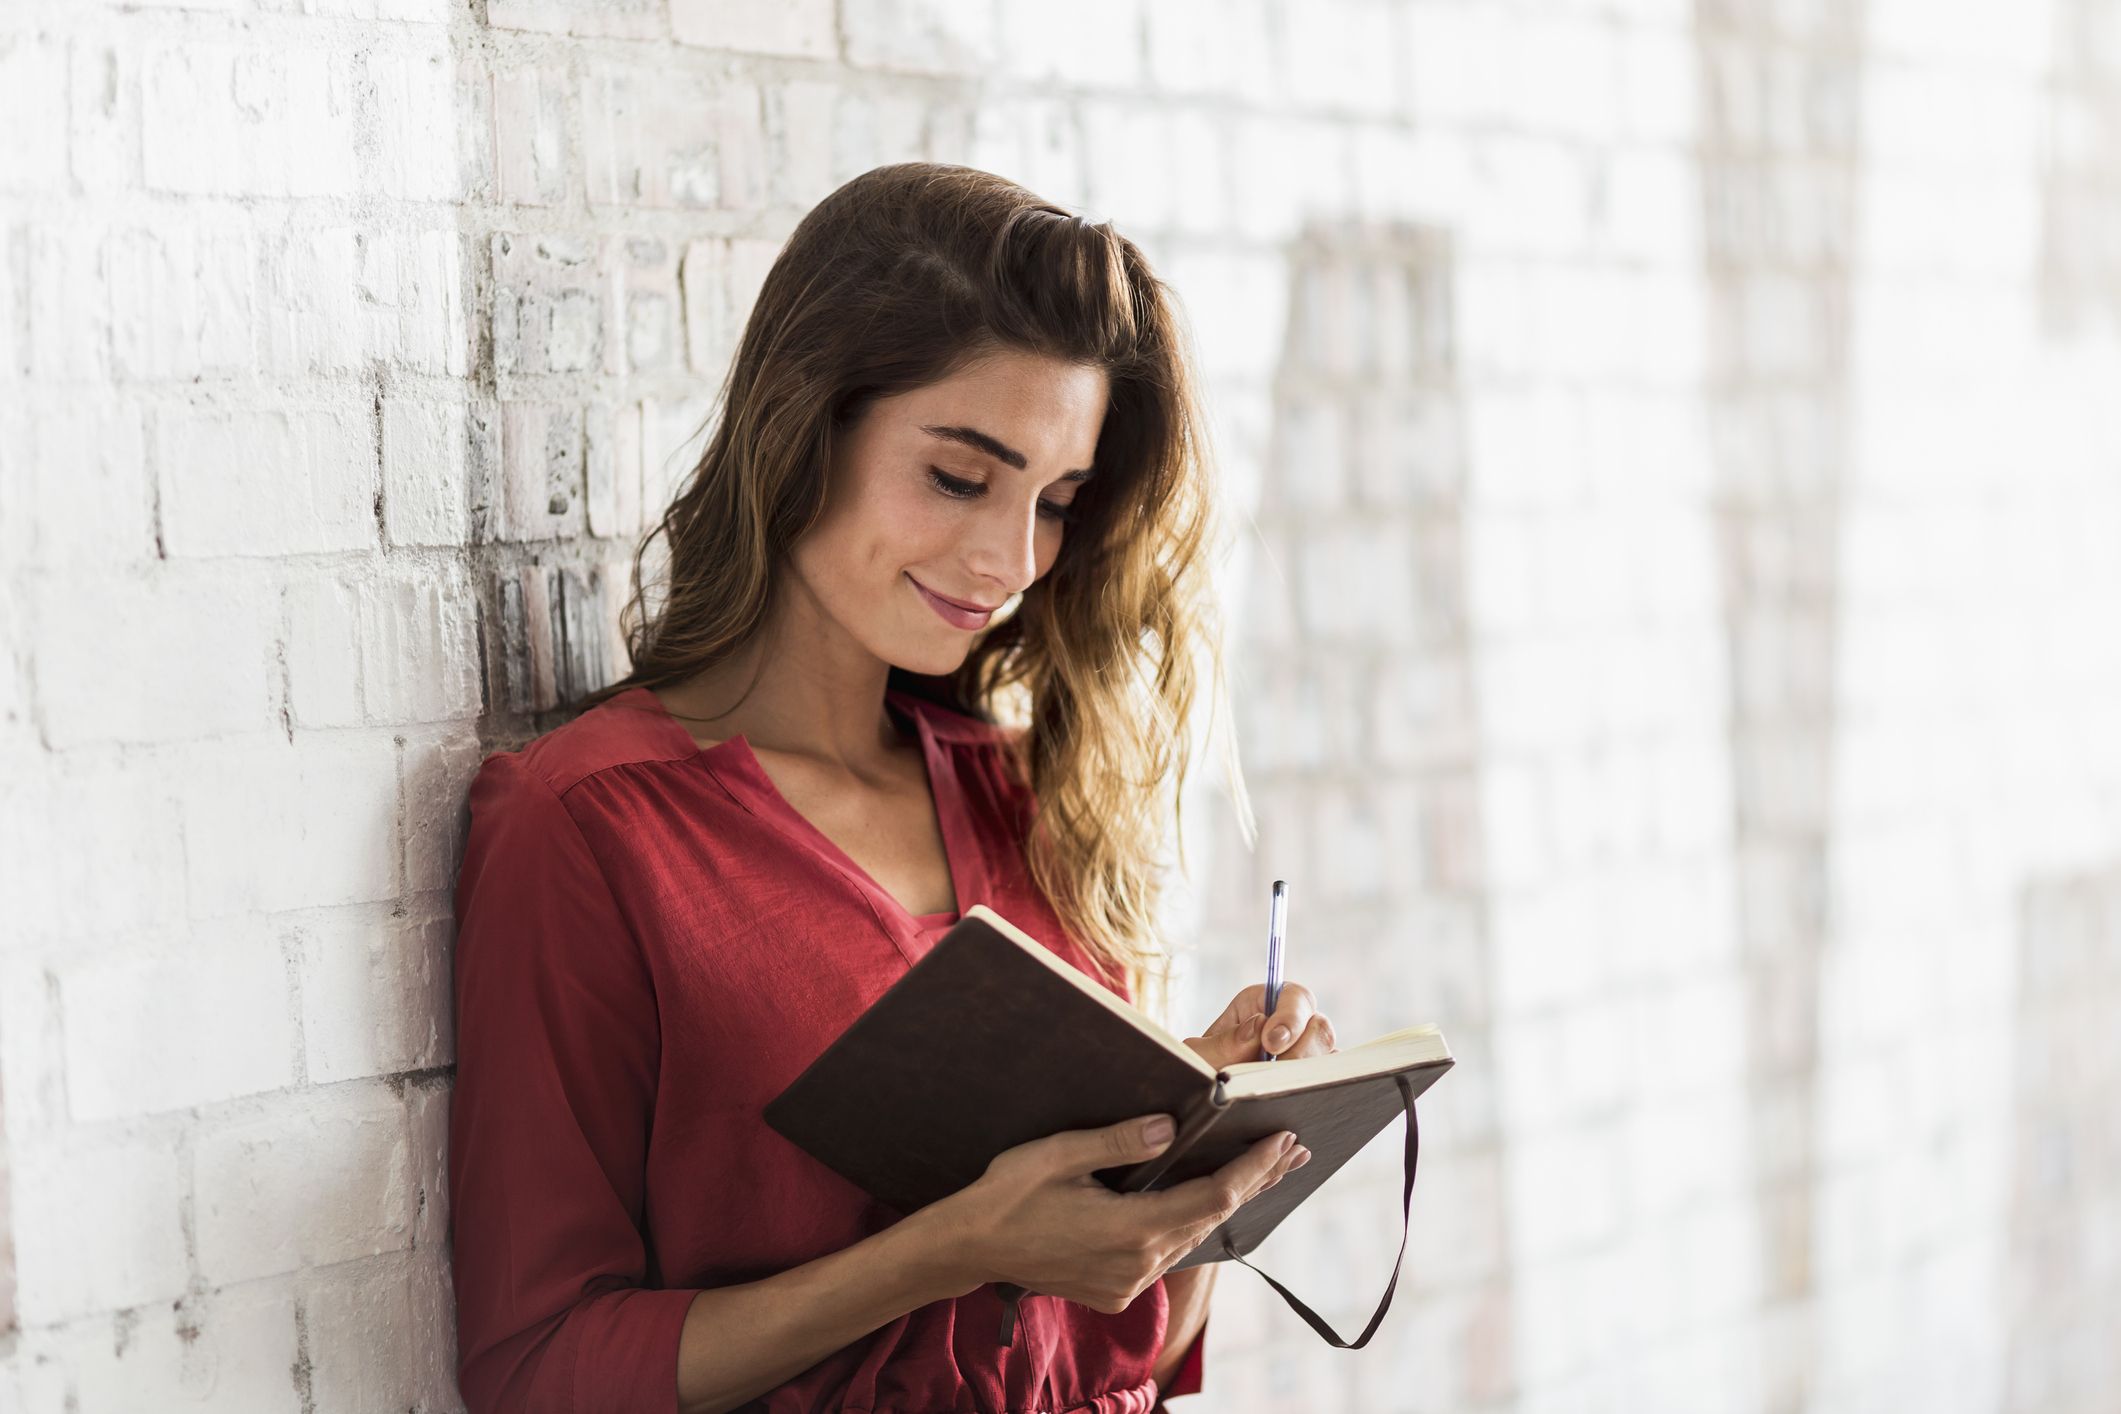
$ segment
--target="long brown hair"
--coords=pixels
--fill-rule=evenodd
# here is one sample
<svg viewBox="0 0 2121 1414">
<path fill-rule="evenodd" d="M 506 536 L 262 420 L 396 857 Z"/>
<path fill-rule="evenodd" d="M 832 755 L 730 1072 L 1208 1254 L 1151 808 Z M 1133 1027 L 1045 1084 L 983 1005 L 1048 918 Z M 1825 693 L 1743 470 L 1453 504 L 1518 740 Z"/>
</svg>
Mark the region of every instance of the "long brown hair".
<svg viewBox="0 0 2121 1414">
<path fill-rule="evenodd" d="M 987 352 L 1018 349 L 1104 370 L 1110 397 L 1094 460 L 1054 567 L 1026 592 L 1016 613 L 986 631 L 944 689 L 962 711 L 1022 723 L 1015 750 L 1038 809 L 1025 854 L 1033 876 L 1073 935 L 1107 967 L 1139 979 L 1162 971 L 1154 918 L 1198 693 L 1220 681 L 1208 613 L 1211 477 L 1185 332 L 1170 297 L 1134 243 L 990 174 L 950 165 L 904 164 L 876 169 L 840 188 L 803 219 L 767 275 L 724 387 L 719 419 L 697 467 L 643 547 L 626 621 L 632 673 L 602 694 L 679 683 L 741 651 L 766 622 L 788 550 L 820 516 L 835 442 L 871 402 L 938 382 Z M 658 573 L 646 573 L 658 538 L 664 557 Z"/>
</svg>

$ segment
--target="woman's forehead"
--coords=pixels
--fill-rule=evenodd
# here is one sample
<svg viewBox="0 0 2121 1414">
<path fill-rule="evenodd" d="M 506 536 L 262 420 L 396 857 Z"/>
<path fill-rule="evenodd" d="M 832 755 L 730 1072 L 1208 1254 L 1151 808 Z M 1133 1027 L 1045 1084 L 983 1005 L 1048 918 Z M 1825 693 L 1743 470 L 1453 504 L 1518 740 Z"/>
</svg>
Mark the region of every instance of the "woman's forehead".
<svg viewBox="0 0 2121 1414">
<path fill-rule="evenodd" d="M 960 447 L 1009 467 L 1051 475 L 1088 473 L 1103 423 L 1108 393 L 1107 377 L 1101 369 L 1031 354 L 996 354 L 970 364 L 945 379 L 888 401 L 877 408 L 894 424 L 893 433 L 911 440 Z"/>
</svg>

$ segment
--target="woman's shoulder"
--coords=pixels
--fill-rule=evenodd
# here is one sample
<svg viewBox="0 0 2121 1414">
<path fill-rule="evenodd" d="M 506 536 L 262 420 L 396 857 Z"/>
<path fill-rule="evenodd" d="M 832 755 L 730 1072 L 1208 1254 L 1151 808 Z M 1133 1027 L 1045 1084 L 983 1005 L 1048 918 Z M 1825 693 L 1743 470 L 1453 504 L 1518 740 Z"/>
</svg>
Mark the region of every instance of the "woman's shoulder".
<svg viewBox="0 0 2121 1414">
<path fill-rule="evenodd" d="M 686 759 L 698 754 L 700 746 L 668 714 L 650 691 L 639 687 L 609 699 L 515 751 L 493 753 L 482 765 L 477 786 L 512 794 L 522 790 L 546 791 L 563 798 L 584 781 L 619 767 Z"/>
</svg>

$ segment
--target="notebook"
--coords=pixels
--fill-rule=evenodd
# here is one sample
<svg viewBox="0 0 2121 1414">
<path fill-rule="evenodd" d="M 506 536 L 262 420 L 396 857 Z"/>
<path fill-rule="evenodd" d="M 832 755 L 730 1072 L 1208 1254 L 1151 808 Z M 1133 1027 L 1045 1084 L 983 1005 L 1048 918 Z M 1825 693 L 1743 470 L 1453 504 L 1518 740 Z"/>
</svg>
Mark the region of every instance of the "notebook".
<svg viewBox="0 0 2121 1414">
<path fill-rule="evenodd" d="M 1413 1100 L 1454 1064 L 1445 1040 L 1435 1026 L 1415 1026 L 1324 1057 L 1212 1067 L 1176 1038 L 984 906 L 976 906 L 764 1110 L 772 1128 L 892 1209 L 908 1214 L 972 1184 L 1002 1150 L 1061 1131 L 1094 1128 L 1157 1112 L 1174 1115 L 1179 1131 L 1168 1151 L 1145 1164 L 1097 1175 L 1121 1192 L 1160 1188 L 1214 1172 L 1259 1139 L 1287 1130 L 1312 1151 L 1312 1160 L 1240 1209 L 1176 1267 L 1243 1258 L 1400 1113 L 1408 1114 L 1407 1179 L 1411 1186 L 1414 1154 Z"/>
</svg>

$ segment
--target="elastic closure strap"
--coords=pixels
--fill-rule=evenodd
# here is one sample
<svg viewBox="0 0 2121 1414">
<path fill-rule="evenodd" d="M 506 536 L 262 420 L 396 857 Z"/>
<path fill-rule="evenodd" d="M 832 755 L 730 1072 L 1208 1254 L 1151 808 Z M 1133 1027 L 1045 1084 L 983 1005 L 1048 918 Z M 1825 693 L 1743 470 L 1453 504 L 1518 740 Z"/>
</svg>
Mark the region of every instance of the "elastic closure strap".
<svg viewBox="0 0 2121 1414">
<path fill-rule="evenodd" d="M 997 1343 L 1001 1348 L 1013 1346 L 1016 1327 L 1019 1319 L 1019 1304 L 1026 1291 L 1022 1286 L 1005 1282 L 993 1284 L 995 1291 L 1002 1304 Z"/>
<path fill-rule="evenodd" d="M 1225 1234 L 1222 1243 L 1226 1255 L 1261 1276 L 1297 1315 L 1301 1318 L 1328 1344 L 1339 1349 L 1360 1350 L 1368 1344 L 1388 1312 L 1395 1292 L 1407 1241 L 1411 1193 L 1415 1180 L 1419 1146 L 1414 1093 L 1408 1076 L 1401 1075 L 1395 1078 L 1401 1093 L 1407 1122 L 1403 1165 L 1402 1236 L 1390 1280 L 1373 1315 L 1359 1336 L 1352 1342 L 1342 1339 L 1335 1330 L 1305 1303 L 1272 1277 L 1247 1261 Z"/>
</svg>

